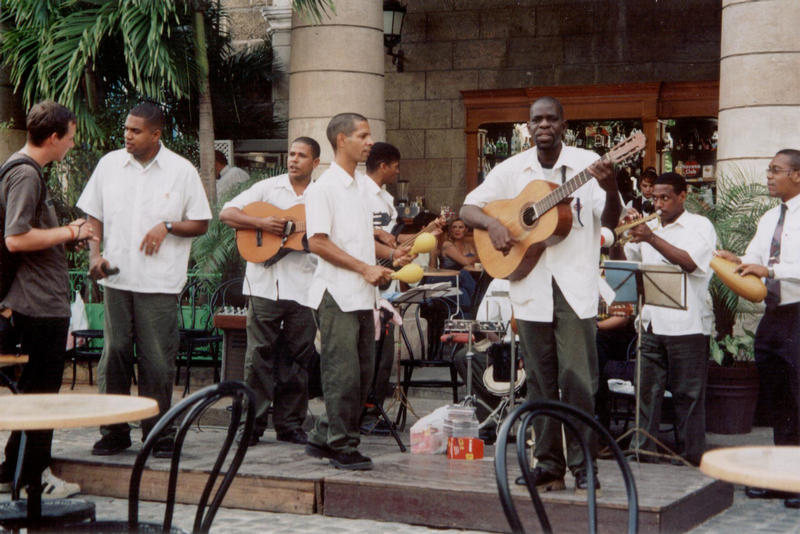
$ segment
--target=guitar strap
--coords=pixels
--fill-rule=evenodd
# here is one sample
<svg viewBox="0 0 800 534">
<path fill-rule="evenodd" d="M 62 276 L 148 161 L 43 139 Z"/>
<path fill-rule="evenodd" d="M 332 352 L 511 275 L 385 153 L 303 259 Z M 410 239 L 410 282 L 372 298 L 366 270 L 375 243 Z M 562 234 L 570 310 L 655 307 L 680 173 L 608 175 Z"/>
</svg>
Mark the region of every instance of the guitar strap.
<svg viewBox="0 0 800 534">
<path fill-rule="evenodd" d="M 561 167 L 562 181 L 562 186 L 566 181 L 566 166 L 561 165 L 563 166 Z"/>
</svg>

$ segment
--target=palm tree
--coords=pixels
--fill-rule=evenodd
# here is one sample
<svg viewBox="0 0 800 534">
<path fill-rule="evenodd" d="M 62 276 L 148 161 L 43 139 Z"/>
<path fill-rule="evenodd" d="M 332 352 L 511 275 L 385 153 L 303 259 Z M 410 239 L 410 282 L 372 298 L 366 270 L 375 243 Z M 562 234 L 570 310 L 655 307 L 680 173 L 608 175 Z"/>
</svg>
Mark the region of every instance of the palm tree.
<svg viewBox="0 0 800 534">
<path fill-rule="evenodd" d="M 10 77 L 26 108 L 45 98 L 56 99 L 77 113 L 80 135 L 88 141 L 104 147 L 108 137 L 95 118 L 103 106 L 105 93 L 109 86 L 163 102 L 170 96 L 177 99 L 188 98 L 194 88 L 198 96 L 200 170 L 209 200 L 215 201 L 215 178 L 213 170 L 213 114 L 210 88 L 205 16 L 218 5 L 212 0 L 109 0 L 101 2 L 94 0 L 0 0 L 0 20 L 8 29 L 2 32 L 1 54 L 10 71 Z M 317 21 L 333 6 L 331 0 L 292 0 L 296 10 Z"/>
</svg>

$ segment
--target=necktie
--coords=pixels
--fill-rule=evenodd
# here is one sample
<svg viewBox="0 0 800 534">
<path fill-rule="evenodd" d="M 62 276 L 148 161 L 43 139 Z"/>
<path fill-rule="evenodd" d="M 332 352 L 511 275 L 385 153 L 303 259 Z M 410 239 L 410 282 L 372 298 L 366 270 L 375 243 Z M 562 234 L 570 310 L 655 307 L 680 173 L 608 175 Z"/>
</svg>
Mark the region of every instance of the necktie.
<svg viewBox="0 0 800 534">
<path fill-rule="evenodd" d="M 781 239 L 783 231 L 784 222 L 787 209 L 787 206 L 784 202 L 781 206 L 781 210 L 777 224 L 771 241 L 770 250 L 770 255 L 767 266 L 771 266 L 779 262 L 781 243 Z M 768 309 L 773 309 L 779 305 L 780 301 L 780 281 L 773 278 L 766 279 L 767 293 L 765 302 Z"/>
</svg>

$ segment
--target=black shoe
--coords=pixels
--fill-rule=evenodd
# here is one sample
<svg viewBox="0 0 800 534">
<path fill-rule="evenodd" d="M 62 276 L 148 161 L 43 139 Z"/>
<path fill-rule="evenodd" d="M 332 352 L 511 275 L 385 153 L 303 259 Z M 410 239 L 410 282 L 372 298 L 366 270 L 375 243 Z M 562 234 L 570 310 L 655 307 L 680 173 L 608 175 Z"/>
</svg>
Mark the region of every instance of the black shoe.
<svg viewBox="0 0 800 534">
<path fill-rule="evenodd" d="M 91 450 L 92 455 L 103 456 L 115 455 L 130 447 L 131 443 L 130 434 L 112 434 L 114 433 L 105 435 L 93 445 L 92 452 Z"/>
<path fill-rule="evenodd" d="M 301 428 L 297 428 L 292 430 L 280 432 L 277 432 L 277 440 L 297 444 L 307 444 L 308 442 L 307 434 Z"/>
<path fill-rule="evenodd" d="M 329 462 L 336 468 L 350 470 L 373 470 L 373 464 L 370 458 L 363 455 L 357 451 L 350 452 L 334 452 Z"/>
<path fill-rule="evenodd" d="M 557 491 L 566 489 L 563 475 L 559 475 L 552 473 L 546 471 L 540 467 L 535 467 L 532 472 L 535 486 L 538 491 L 548 492 L 551 491 Z M 520 476 L 514 481 L 518 485 L 526 485 L 524 476 Z"/>
<path fill-rule="evenodd" d="M 574 473 L 575 483 L 575 493 L 586 493 L 588 490 L 588 478 L 587 471 L 583 470 L 579 470 Z M 594 482 L 596 493 L 601 489 L 601 485 L 598 477 L 595 472 Z"/>
<path fill-rule="evenodd" d="M 787 497 L 784 501 L 784 506 L 787 508 L 796 509 L 800 509 L 800 494 L 794 493 L 791 497 Z"/>
<path fill-rule="evenodd" d="M 309 441 L 307 441 L 305 449 L 305 453 L 310 456 L 317 458 L 329 459 L 333 456 L 334 452 L 326 445 L 318 445 Z"/>
<path fill-rule="evenodd" d="M 163 437 L 159 438 L 153 448 L 152 453 L 155 458 L 169 459 L 172 458 L 174 449 L 174 438 L 170 437 Z"/>
<path fill-rule="evenodd" d="M 796 497 L 797 495 L 793 493 L 776 490 L 753 487 L 745 487 L 745 493 L 748 498 L 753 499 L 774 499 L 783 498 L 787 500 L 787 501 Z"/>
</svg>

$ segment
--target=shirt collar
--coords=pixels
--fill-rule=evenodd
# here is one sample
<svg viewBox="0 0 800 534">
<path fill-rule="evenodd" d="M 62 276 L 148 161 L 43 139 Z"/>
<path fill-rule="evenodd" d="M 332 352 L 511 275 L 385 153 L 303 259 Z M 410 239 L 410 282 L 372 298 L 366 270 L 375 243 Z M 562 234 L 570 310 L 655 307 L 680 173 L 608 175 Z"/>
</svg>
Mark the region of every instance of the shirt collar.
<svg viewBox="0 0 800 534">
<path fill-rule="evenodd" d="M 662 228 L 670 227 L 674 225 L 684 227 L 689 227 L 691 223 L 687 220 L 691 218 L 691 216 L 688 211 L 684 208 L 683 213 L 671 223 L 666 226 L 662 225 Z"/>
<path fill-rule="evenodd" d="M 293 195 L 298 196 L 293 186 L 289 177 L 288 173 L 277 176 L 275 179 L 276 183 L 276 187 L 285 189 L 293 194 Z"/>
<path fill-rule="evenodd" d="M 527 160 L 523 170 L 525 169 L 538 170 L 543 168 L 539 162 L 537 149 L 535 146 L 528 150 Z M 562 166 L 568 169 L 573 169 L 573 166 L 568 161 L 564 161 L 569 157 L 566 155 L 567 147 L 562 141 L 562 147 L 557 161 L 553 167 L 554 171 Z"/>
<path fill-rule="evenodd" d="M 160 141 L 159 143 L 159 149 L 153 159 L 145 166 L 138 162 L 131 153 L 127 153 L 127 158 L 123 164 L 123 166 L 131 164 L 133 165 L 137 165 L 145 170 L 149 168 L 153 165 L 157 163 L 160 168 L 164 168 L 164 162 L 162 161 L 165 156 L 166 149 Z"/>
<path fill-rule="evenodd" d="M 344 187 L 349 187 L 353 185 L 357 186 L 358 182 L 359 172 L 355 170 L 355 176 L 352 176 L 348 173 L 334 161 L 331 161 L 329 169 L 333 174 L 334 177 L 337 178 Z M 371 178 L 369 181 L 372 182 Z"/>
</svg>

